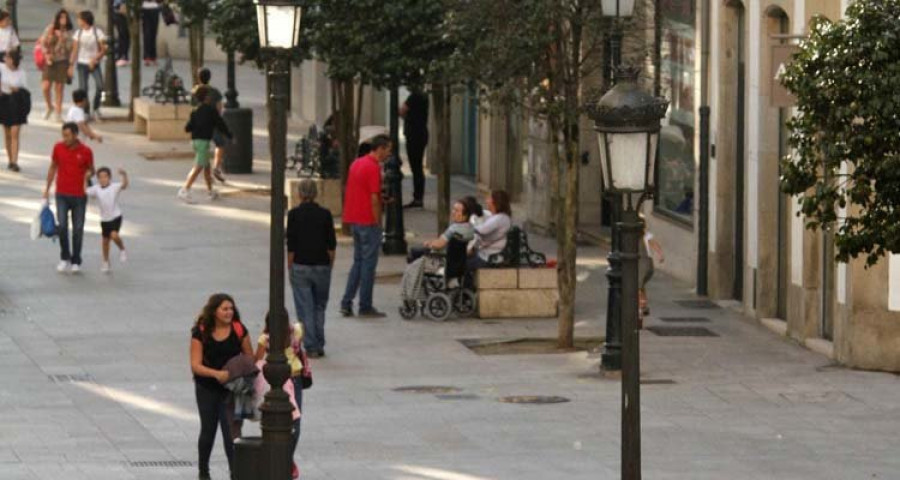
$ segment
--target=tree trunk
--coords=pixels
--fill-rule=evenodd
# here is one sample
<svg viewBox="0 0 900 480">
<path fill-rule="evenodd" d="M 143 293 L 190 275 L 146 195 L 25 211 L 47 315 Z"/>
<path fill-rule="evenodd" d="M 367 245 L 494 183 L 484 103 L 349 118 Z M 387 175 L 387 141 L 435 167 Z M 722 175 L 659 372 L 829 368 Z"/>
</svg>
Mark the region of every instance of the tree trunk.
<svg viewBox="0 0 900 480">
<path fill-rule="evenodd" d="M 190 61 L 191 67 L 191 77 L 194 85 L 199 83 L 198 73 L 204 62 L 204 22 L 201 20 L 190 25 L 189 30 Z"/>
<path fill-rule="evenodd" d="M 340 157 L 341 161 L 340 168 L 342 191 L 342 199 L 345 192 L 350 165 L 355 160 L 358 149 L 359 139 L 359 116 L 358 111 L 361 107 L 362 99 L 362 86 L 360 86 L 358 103 L 355 99 L 355 82 L 351 80 L 333 80 L 333 90 L 336 101 L 336 108 L 333 120 L 340 148 Z M 346 223 L 342 223 L 342 233 L 349 236 L 350 230 Z"/>
<path fill-rule="evenodd" d="M 129 111 L 129 120 L 134 121 L 134 101 L 141 96 L 141 60 L 142 56 L 141 47 L 141 18 L 140 1 L 135 0 L 130 2 L 127 10 L 128 14 L 130 41 L 131 39 L 131 77 Z"/>
<path fill-rule="evenodd" d="M 577 132 L 565 135 L 565 154 L 566 158 L 565 191 L 562 220 L 559 230 L 565 233 L 558 247 L 559 261 L 560 308 L 558 322 L 558 347 L 563 348 L 572 348 L 574 344 L 574 324 L 577 281 L 577 229 L 579 198 L 579 175 L 578 142 L 571 137 L 577 138 Z M 578 129 L 574 125 L 569 129 Z"/>
<path fill-rule="evenodd" d="M 435 83 L 432 87 L 432 102 L 434 106 L 433 111 L 435 116 L 436 132 L 436 147 L 437 156 L 433 159 L 437 166 L 438 176 L 437 231 L 442 232 L 446 230 L 449 224 L 451 190 L 450 185 L 451 117 L 451 108 L 450 104 L 451 96 L 450 87 L 442 83 Z"/>
</svg>

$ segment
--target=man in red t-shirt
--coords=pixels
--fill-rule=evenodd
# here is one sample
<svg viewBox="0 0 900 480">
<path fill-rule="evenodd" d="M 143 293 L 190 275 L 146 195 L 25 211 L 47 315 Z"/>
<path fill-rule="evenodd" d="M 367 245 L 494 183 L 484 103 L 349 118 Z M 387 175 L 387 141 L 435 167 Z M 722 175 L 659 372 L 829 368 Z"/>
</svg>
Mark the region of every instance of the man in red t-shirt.
<svg viewBox="0 0 900 480">
<path fill-rule="evenodd" d="M 86 179 L 94 174 L 93 154 L 90 148 L 80 142 L 78 138 L 79 131 L 76 123 L 65 123 L 62 128 L 62 141 L 54 146 L 51 165 L 48 170 L 46 186 L 43 193 L 43 199 L 48 200 L 51 187 L 56 180 L 57 219 L 59 226 L 59 236 L 61 252 L 61 260 L 57 268 L 60 273 L 70 272 L 75 273 L 80 272 L 82 243 L 87 201 L 85 189 Z M 70 212 L 73 227 L 71 252 L 68 231 Z"/>
<path fill-rule="evenodd" d="M 343 221 L 351 226 L 354 244 L 354 259 L 341 305 L 341 313 L 345 316 L 353 316 L 353 301 L 359 291 L 359 316 L 370 318 L 385 317 L 384 313 L 380 312 L 373 307 L 373 291 L 379 252 L 383 237 L 381 225 L 382 211 L 382 163 L 391 156 L 393 147 L 391 139 L 385 135 L 380 135 L 373 138 L 370 142 L 372 149 L 370 153 L 355 160 L 349 170 L 343 209 Z"/>
</svg>

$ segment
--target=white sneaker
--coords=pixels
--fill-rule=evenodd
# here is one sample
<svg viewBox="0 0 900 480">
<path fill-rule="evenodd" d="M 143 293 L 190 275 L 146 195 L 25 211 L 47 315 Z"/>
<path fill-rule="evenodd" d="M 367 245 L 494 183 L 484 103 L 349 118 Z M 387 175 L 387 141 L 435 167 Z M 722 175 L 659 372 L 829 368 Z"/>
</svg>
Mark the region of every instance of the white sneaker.
<svg viewBox="0 0 900 480">
<path fill-rule="evenodd" d="M 61 273 L 65 273 L 69 270 L 72 265 L 69 261 L 60 261 L 58 265 L 57 266 L 57 271 Z"/>
<path fill-rule="evenodd" d="M 215 200 L 219 198 L 219 193 L 214 189 L 210 190 L 207 193 L 210 200 Z"/>
<path fill-rule="evenodd" d="M 106 261 L 103 261 L 101 265 L 101 272 L 105 273 L 109 273 L 110 271 L 110 263 Z"/>
<path fill-rule="evenodd" d="M 193 203 L 194 201 L 190 191 L 185 189 L 183 188 L 184 187 L 180 188 L 177 195 L 179 199 L 180 199 L 186 203 Z"/>
<path fill-rule="evenodd" d="M 120 263 L 127 263 L 128 258 L 125 250 L 121 250 L 119 255 L 119 259 Z"/>
<path fill-rule="evenodd" d="M 45 119 L 43 120 L 49 120 L 51 116 L 54 112 L 52 109 L 48 109 L 45 113 L 43 118 Z"/>
<path fill-rule="evenodd" d="M 71 273 L 75 274 L 80 273 L 81 269 L 80 265 L 76 264 L 72 264 L 70 270 Z"/>
</svg>

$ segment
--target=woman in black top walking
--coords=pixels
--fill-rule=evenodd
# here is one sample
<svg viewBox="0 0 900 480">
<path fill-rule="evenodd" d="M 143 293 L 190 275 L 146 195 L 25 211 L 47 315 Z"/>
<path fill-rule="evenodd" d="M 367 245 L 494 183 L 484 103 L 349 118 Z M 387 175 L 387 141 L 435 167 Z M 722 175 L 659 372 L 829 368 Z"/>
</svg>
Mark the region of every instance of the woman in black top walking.
<svg viewBox="0 0 900 480">
<path fill-rule="evenodd" d="M 220 293 L 211 296 L 201 312 L 192 330 L 192 337 L 190 349 L 190 363 L 194 378 L 196 397 L 201 424 L 201 429 L 198 442 L 200 480 L 209 479 L 209 462 L 216 435 L 217 425 L 221 425 L 225 452 L 231 468 L 233 458 L 232 415 L 228 392 L 223 385 L 229 380 L 228 372 L 222 369 L 230 359 L 243 353 L 253 355 L 250 338 L 239 317 L 233 298 L 229 295 Z"/>
</svg>

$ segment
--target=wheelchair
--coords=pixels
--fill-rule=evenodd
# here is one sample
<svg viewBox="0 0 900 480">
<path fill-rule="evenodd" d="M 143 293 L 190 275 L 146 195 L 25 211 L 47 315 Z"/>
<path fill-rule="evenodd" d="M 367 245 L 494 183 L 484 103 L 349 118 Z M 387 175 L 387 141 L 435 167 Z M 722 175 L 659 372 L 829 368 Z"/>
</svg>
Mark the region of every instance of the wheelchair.
<svg viewBox="0 0 900 480">
<path fill-rule="evenodd" d="M 453 239 L 448 242 L 445 252 L 427 252 L 421 259 L 423 263 L 421 272 L 406 271 L 404 284 L 411 284 L 405 290 L 399 312 L 402 318 L 409 320 L 420 314 L 434 321 L 445 321 L 454 313 L 461 317 L 471 317 L 476 313 L 477 297 L 472 276 L 466 268 L 468 243 L 458 239 Z M 406 275 L 412 276 L 406 279 Z"/>
</svg>

